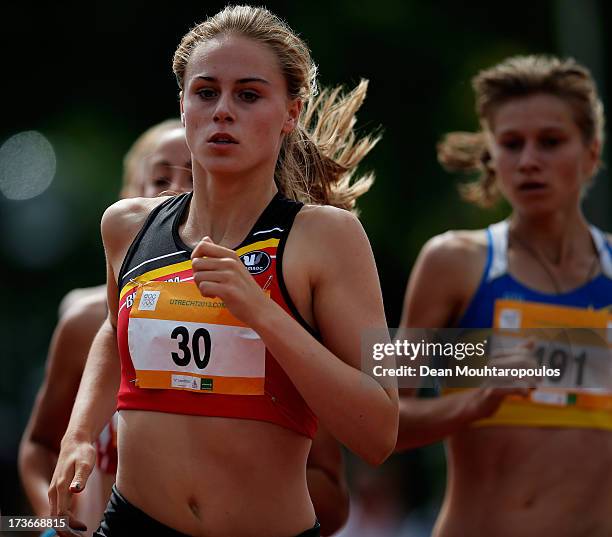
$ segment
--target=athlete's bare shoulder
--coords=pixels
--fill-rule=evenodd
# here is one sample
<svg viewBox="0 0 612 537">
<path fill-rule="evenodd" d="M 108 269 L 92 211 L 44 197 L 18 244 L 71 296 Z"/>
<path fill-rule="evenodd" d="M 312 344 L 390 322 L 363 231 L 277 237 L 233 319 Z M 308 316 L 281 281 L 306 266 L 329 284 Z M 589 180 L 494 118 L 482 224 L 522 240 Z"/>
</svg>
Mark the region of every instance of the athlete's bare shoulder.
<svg viewBox="0 0 612 537">
<path fill-rule="evenodd" d="M 64 330 L 69 329 L 73 334 L 78 333 L 91 333 L 91 339 L 107 315 L 107 299 L 106 286 L 99 286 L 97 292 L 92 292 L 76 299 L 71 303 L 60 321 L 60 325 Z"/>
<path fill-rule="evenodd" d="M 475 290 L 481 278 L 486 262 L 488 245 L 486 230 L 451 230 L 431 238 L 424 246 L 417 262 L 417 266 L 420 270 L 421 284 L 430 283 L 435 286 L 443 285 L 449 293 L 449 298 L 463 300 L 470 297 Z"/>
<path fill-rule="evenodd" d="M 156 198 L 131 198 L 119 200 L 106 209 L 102 218 L 102 224 L 103 234 L 107 229 L 110 234 L 125 234 L 140 228 L 143 224 L 150 212 L 156 207 L 168 199 L 168 197 L 160 197 Z"/>
<path fill-rule="evenodd" d="M 459 267 L 464 270 L 469 270 L 475 268 L 480 270 L 486 260 L 488 245 L 486 230 L 483 229 L 479 230 L 451 230 L 431 238 L 425 245 L 422 250 L 421 255 L 431 263 L 438 264 L 447 268 L 451 266 Z"/>
<path fill-rule="evenodd" d="M 121 200 L 110 206 L 103 215 L 101 225 L 102 238 L 107 258 L 107 265 L 111 272 L 112 276 L 107 278 L 107 286 L 111 280 L 115 281 L 121 265 L 130 246 L 145 223 L 147 218 L 153 210 L 170 198 L 165 196 L 153 198 L 133 198 Z M 109 293 L 113 294 L 109 287 Z"/>
<path fill-rule="evenodd" d="M 299 247 L 308 249 L 308 260 L 312 261 L 311 268 L 317 272 L 324 268 L 328 269 L 344 260 L 352 259 L 357 263 L 363 254 L 371 256 L 371 250 L 367 236 L 358 218 L 349 211 L 330 206 L 305 205 L 296 217 L 294 225 L 294 243 L 299 243 Z M 326 259 L 325 263 L 321 263 L 322 259 Z M 303 262 L 308 262 L 305 258 Z"/>
<path fill-rule="evenodd" d="M 449 326 L 454 324 L 466 307 L 477 288 L 486 263 L 487 251 L 487 239 L 485 230 L 453 230 L 433 237 L 423 246 L 414 267 L 407 287 L 402 318 L 402 326 Z"/>
<path fill-rule="evenodd" d="M 68 292 L 61 301 L 58 309 L 59 311 L 59 317 L 61 317 L 75 304 L 79 302 L 90 298 L 106 300 L 106 287 L 103 283 L 102 285 L 84 288 L 76 288 Z"/>
<path fill-rule="evenodd" d="M 298 229 L 319 240 L 329 240 L 334 241 L 343 239 L 357 231 L 361 235 L 365 236 L 362 225 L 357 217 L 349 211 L 328 205 L 305 205 L 297 215 L 294 224 Z"/>
<path fill-rule="evenodd" d="M 170 197 L 165 196 L 153 198 L 131 198 L 120 200 L 107 208 L 103 215 L 101 224 L 103 241 L 107 249 L 116 250 L 114 249 L 122 250 L 124 246 L 130 244 L 144 224 L 148 216 L 153 209 L 168 199 Z"/>
<path fill-rule="evenodd" d="M 99 317 L 99 313 L 103 312 L 105 317 L 106 311 L 106 303 L 107 297 L 106 290 L 106 286 L 102 285 L 94 288 L 90 288 L 88 293 L 75 298 L 73 302 L 69 304 L 65 314 L 68 318 L 69 316 L 78 317 L 87 317 L 92 314 L 95 317 Z"/>
<path fill-rule="evenodd" d="M 356 218 L 350 211 L 329 205 L 305 204 L 298 214 L 296 218 L 324 218 L 343 217 L 349 216 L 350 217 Z"/>
</svg>

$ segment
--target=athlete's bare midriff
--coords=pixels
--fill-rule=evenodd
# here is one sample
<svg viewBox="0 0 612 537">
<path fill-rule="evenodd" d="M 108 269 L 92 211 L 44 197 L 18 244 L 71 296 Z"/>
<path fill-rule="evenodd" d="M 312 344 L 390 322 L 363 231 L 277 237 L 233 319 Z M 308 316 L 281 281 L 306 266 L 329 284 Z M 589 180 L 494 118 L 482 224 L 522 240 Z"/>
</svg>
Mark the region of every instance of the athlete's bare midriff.
<svg viewBox="0 0 612 537">
<path fill-rule="evenodd" d="M 447 444 L 449 472 L 446 499 L 433 537 L 480 537 L 486 535 L 498 537 L 612 537 L 612 432 L 588 429 L 505 427 L 470 428 L 452 437 Z"/>
<path fill-rule="evenodd" d="M 306 462 L 311 443 L 309 439 L 279 426 L 261 421 L 212 417 L 193 416 L 144 411 L 120 411 L 118 432 L 119 465 L 117 476 L 117 488 L 131 503 L 162 523 L 186 534 L 210 537 L 289 537 L 313 526 L 315 517 L 306 482 Z"/>
</svg>

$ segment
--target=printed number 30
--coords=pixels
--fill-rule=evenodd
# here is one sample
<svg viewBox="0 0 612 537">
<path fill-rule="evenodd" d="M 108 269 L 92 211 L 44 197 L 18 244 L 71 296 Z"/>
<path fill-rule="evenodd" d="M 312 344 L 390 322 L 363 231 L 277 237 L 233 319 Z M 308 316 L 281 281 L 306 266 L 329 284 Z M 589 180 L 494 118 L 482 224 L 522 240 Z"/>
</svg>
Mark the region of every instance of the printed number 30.
<svg viewBox="0 0 612 537">
<path fill-rule="evenodd" d="M 178 349 L 183 352 L 181 357 L 176 351 L 171 353 L 173 361 L 179 366 L 188 366 L 193 352 L 194 362 L 199 369 L 204 369 L 209 363 L 211 347 L 211 339 L 208 330 L 201 328 L 196 329 L 191 340 L 191 350 L 189 346 L 189 332 L 187 328 L 183 326 L 178 326 L 171 332 L 171 339 L 178 339 Z M 204 354 L 202 358 L 201 343 L 203 339 L 204 347 Z"/>
</svg>

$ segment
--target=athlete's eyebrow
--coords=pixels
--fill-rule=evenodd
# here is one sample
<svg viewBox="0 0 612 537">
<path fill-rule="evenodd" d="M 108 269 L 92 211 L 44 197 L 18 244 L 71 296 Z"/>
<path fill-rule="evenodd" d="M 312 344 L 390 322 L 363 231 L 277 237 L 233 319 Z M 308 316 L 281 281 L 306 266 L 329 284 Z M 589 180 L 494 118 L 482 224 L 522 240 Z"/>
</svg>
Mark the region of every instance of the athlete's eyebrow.
<svg viewBox="0 0 612 537">
<path fill-rule="evenodd" d="M 183 169 L 191 171 L 192 167 L 192 165 L 191 161 L 185 162 L 184 166 L 178 165 L 174 165 L 170 162 L 166 160 L 157 160 L 159 161 L 154 161 L 152 164 L 154 168 L 157 167 L 166 167 L 176 169 Z"/>
<path fill-rule="evenodd" d="M 245 84 L 255 82 L 259 82 L 270 85 L 268 81 L 260 77 L 246 77 L 248 78 L 239 79 L 237 82 L 240 84 Z"/>
<path fill-rule="evenodd" d="M 239 84 L 246 84 L 254 82 L 258 82 L 266 84 L 271 84 L 266 79 L 259 77 L 247 77 L 239 79 L 236 82 Z M 199 75 L 195 78 L 203 80 L 210 82 L 217 82 L 218 80 L 217 78 L 210 76 L 203 75 Z"/>
</svg>

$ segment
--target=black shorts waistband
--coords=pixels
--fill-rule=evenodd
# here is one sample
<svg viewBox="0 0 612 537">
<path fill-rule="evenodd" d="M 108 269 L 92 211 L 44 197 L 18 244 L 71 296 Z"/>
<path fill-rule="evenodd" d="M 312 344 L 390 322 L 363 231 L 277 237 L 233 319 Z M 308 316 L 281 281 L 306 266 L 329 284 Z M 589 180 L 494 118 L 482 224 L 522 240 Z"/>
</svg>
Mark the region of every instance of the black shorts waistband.
<svg viewBox="0 0 612 537">
<path fill-rule="evenodd" d="M 153 518 L 129 502 L 119 491 L 114 484 L 109 501 L 99 528 L 94 532 L 93 537 L 132 537 L 136 535 L 154 535 L 158 537 L 189 537 L 189 536 L 171 528 Z M 320 525 L 317 520 L 314 526 L 301 533 L 295 537 L 320 537 Z"/>
</svg>

